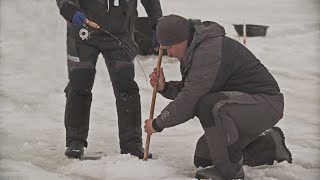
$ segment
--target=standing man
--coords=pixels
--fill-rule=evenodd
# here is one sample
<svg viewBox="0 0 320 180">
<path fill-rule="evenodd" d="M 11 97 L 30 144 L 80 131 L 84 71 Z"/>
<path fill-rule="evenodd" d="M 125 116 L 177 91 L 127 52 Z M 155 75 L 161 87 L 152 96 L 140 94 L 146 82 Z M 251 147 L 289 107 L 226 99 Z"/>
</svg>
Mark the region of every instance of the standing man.
<svg viewBox="0 0 320 180">
<path fill-rule="evenodd" d="M 66 148 L 65 155 L 72 158 L 80 158 L 88 144 L 87 141 L 89 126 L 90 107 L 92 99 L 92 95 L 91 91 L 93 86 L 95 75 L 95 66 L 100 52 L 103 56 L 111 79 L 116 100 L 121 154 L 130 154 L 142 158 L 144 151 L 142 147 L 141 112 L 139 89 L 137 84 L 134 79 L 134 58 L 137 54 L 137 46 L 133 38 L 134 26 L 138 15 L 137 8 L 137 0 L 56 0 L 61 14 L 67 22 L 67 58 L 69 82 L 65 89 L 66 97 L 65 119 L 66 137 Z M 154 28 L 159 20 L 162 16 L 162 12 L 159 0 L 140 0 L 149 16 L 149 21 Z M 114 37 L 104 31 L 98 29 L 85 39 L 80 38 L 79 33 L 80 29 L 90 21 L 97 23 L 103 29 L 114 35 Z M 148 157 L 151 158 L 151 153 Z"/>
<path fill-rule="evenodd" d="M 266 164 L 271 164 L 275 161 L 292 161 L 291 155 L 284 142 L 284 136 L 280 128 L 273 126 L 283 117 L 284 99 L 276 81 L 267 69 L 245 46 L 230 38 L 225 36 L 224 28 L 215 22 L 195 22 L 176 15 L 172 15 L 162 18 L 157 26 L 156 30 L 159 43 L 166 49 L 169 56 L 177 58 L 180 62 L 180 69 L 183 80 L 166 82 L 163 70 L 161 69 L 158 82 L 157 91 L 167 98 L 174 100 L 165 107 L 157 118 L 145 120 L 145 132 L 150 133 L 160 132 L 165 128 L 172 127 L 185 122 L 195 116 L 198 117 L 204 130 L 204 134 L 197 143 L 194 162 L 197 167 L 215 166 L 210 168 L 199 170 L 196 175 L 197 178 L 225 179 L 244 178 L 244 173 L 242 168 L 243 164 L 254 166 Z M 158 78 L 155 70 L 150 75 L 150 83 L 154 87 Z M 260 136 L 265 130 L 269 130 Z"/>
</svg>

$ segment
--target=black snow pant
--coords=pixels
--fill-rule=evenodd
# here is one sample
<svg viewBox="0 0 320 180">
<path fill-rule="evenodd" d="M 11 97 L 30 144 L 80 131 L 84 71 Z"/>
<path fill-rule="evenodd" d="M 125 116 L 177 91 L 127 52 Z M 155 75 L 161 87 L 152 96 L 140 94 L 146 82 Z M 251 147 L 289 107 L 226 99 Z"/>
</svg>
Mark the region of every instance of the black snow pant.
<svg viewBox="0 0 320 180">
<path fill-rule="evenodd" d="M 255 94 L 255 95 L 234 91 L 220 92 L 206 95 L 199 100 L 196 111 L 196 114 L 200 121 L 205 132 L 203 136 L 198 141 L 195 153 L 194 161 L 195 165 L 204 167 L 213 165 L 227 178 L 232 178 L 235 173 L 239 170 L 239 162 L 242 161 L 251 165 L 256 165 L 269 164 L 273 161 L 275 151 L 269 149 L 274 149 L 271 137 L 259 136 L 263 132 L 273 127 L 283 116 L 283 95 L 280 93 L 276 95 Z M 265 159 L 251 159 L 262 157 Z"/>
<path fill-rule="evenodd" d="M 116 98 L 116 105 L 118 117 L 119 136 L 121 149 L 134 146 L 142 146 L 141 113 L 141 108 L 139 90 L 138 86 L 134 79 L 134 64 L 133 60 L 137 53 L 137 47 L 133 39 L 133 33 L 129 33 L 119 37 L 123 44 L 118 43 L 114 38 L 100 35 L 99 37 L 92 35 L 89 40 L 83 40 L 73 35 L 67 35 L 68 68 L 69 82 L 65 89 L 66 97 L 65 119 L 66 137 L 66 146 L 69 146 L 72 141 L 82 141 L 87 148 L 87 141 L 89 126 L 89 120 L 92 97 L 91 91 L 93 86 L 95 75 L 95 68 L 99 53 L 103 55 L 113 87 L 114 94 Z M 124 45 L 128 49 L 123 49 Z"/>
</svg>

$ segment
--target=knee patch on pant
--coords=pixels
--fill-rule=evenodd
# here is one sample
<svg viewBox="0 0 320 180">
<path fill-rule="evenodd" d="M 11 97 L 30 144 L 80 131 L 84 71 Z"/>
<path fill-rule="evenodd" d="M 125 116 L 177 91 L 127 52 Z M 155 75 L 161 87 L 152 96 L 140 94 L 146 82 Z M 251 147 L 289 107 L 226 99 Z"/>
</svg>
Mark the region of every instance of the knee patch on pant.
<svg viewBox="0 0 320 180">
<path fill-rule="evenodd" d="M 233 146 L 239 139 L 239 132 L 235 123 L 233 119 L 225 112 L 224 107 L 228 105 L 227 103 L 226 105 L 222 106 L 217 113 L 218 113 L 219 118 L 221 121 L 222 128 L 223 128 L 226 135 L 227 144 L 228 146 L 227 147 L 229 159 L 232 163 L 235 163 L 239 161 L 242 157 L 242 153 L 241 149 L 235 146 Z"/>
<path fill-rule="evenodd" d="M 223 129 L 225 132 L 227 137 L 227 141 L 228 145 L 234 144 L 239 138 L 239 133 L 237 127 L 235 123 L 232 119 L 233 118 L 229 117 L 227 113 L 223 110 L 223 105 L 219 110 L 219 112 L 217 112 L 220 120 L 221 120 L 221 124 Z"/>
<path fill-rule="evenodd" d="M 84 64 L 83 62 L 83 64 L 70 68 L 69 75 L 70 82 L 72 87 L 73 88 L 79 91 L 87 92 L 91 92 L 91 91 L 93 84 L 96 71 L 93 65 L 89 64 Z"/>
<path fill-rule="evenodd" d="M 225 100 L 230 98 L 222 93 L 212 93 L 214 94 L 209 94 L 202 97 L 197 103 L 195 112 L 200 121 L 203 128 L 207 128 L 215 125 L 213 113 L 213 109 L 216 104 L 220 101 Z"/>
<path fill-rule="evenodd" d="M 134 70 L 134 66 L 133 62 L 121 61 L 117 61 L 115 65 L 115 71 L 113 75 L 114 79 L 114 84 L 118 90 L 119 89 L 121 91 L 125 91 L 138 90 L 138 86 L 134 80 L 135 73 Z"/>
</svg>

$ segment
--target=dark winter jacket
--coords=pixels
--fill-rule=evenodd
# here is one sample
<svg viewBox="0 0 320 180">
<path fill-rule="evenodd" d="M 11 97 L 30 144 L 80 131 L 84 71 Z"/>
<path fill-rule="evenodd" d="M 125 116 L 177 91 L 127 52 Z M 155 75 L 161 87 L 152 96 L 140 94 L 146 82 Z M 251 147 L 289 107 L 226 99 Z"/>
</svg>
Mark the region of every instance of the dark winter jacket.
<svg viewBox="0 0 320 180">
<path fill-rule="evenodd" d="M 56 0 L 61 14 L 68 22 L 72 23 L 72 18 L 75 12 L 79 10 L 84 13 L 87 18 L 92 21 L 96 22 L 99 26 L 116 35 L 121 35 L 129 32 L 133 32 L 133 28 L 135 23 L 138 16 L 137 7 L 137 0 L 119 0 L 119 6 L 114 6 L 114 0 Z M 162 17 L 162 12 L 159 0 L 141 0 L 142 4 L 146 10 L 151 24 L 155 24 L 158 19 Z M 68 23 L 68 31 L 72 31 L 77 32 L 76 27 Z"/>
<path fill-rule="evenodd" d="M 216 23 L 210 22 L 200 23 L 192 22 L 195 29 L 192 42 L 187 49 L 187 52 L 181 64 L 182 81 L 171 81 L 166 83 L 164 91 L 160 94 L 169 99 L 174 99 L 160 114 L 153 123 L 153 128 L 160 132 L 163 128 L 170 127 L 180 124 L 194 117 L 194 109 L 199 99 L 206 94 L 222 91 L 238 91 L 253 94 L 263 93 L 261 94 L 277 95 L 280 91 L 277 83 L 267 69 L 245 46 L 234 40 L 225 36 L 224 28 Z"/>
</svg>

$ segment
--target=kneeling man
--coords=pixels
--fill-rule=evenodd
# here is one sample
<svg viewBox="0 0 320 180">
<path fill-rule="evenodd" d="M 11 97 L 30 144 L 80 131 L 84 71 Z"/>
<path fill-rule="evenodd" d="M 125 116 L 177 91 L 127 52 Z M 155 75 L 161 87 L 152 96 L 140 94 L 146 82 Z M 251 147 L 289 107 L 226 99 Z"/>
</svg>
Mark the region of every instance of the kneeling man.
<svg viewBox="0 0 320 180">
<path fill-rule="evenodd" d="M 157 91 L 167 98 L 174 100 L 165 107 L 157 118 L 145 120 L 145 132 L 150 133 L 160 132 L 165 128 L 172 127 L 185 122 L 197 115 L 204 130 L 204 135 L 198 140 L 194 160 L 195 165 L 205 167 L 215 165 L 209 168 L 200 170 L 196 173 L 196 178 L 227 179 L 239 179 L 244 178 L 243 165 L 256 166 L 266 164 L 271 164 L 275 161 L 292 161 L 291 154 L 285 145 L 283 133 L 279 127 L 274 127 L 283 116 L 284 102 L 283 96 L 275 79 L 264 65 L 244 46 L 238 42 L 226 36 L 224 28 L 215 22 L 197 22 L 175 15 L 169 15 L 160 20 L 156 28 L 158 40 L 162 47 L 167 50 L 168 55 L 176 58 L 180 61 L 181 81 L 172 81 L 166 82 L 163 70 L 160 71 L 159 80 L 155 70 L 150 75 L 150 83 L 154 87 L 158 81 Z"/>
</svg>

